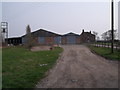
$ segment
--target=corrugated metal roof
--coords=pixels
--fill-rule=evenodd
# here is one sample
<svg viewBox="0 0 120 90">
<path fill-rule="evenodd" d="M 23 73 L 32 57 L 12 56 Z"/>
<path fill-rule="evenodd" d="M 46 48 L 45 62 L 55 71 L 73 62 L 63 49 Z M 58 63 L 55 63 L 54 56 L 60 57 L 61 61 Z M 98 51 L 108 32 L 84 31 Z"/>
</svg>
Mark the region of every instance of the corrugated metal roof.
<svg viewBox="0 0 120 90">
<path fill-rule="evenodd" d="M 58 34 L 45 30 L 41 29 L 39 30 L 38 30 L 34 32 L 32 32 L 33 36 L 48 37 L 51 36 L 60 36 L 62 35 Z"/>
<path fill-rule="evenodd" d="M 48 37 L 55 36 L 53 37 L 60 36 L 80 36 L 85 34 L 95 36 L 95 35 L 89 32 L 82 32 L 80 35 L 72 32 L 62 35 L 48 31 L 43 29 L 39 29 L 39 30 L 32 32 L 32 35 L 35 37 Z M 22 37 L 26 36 L 27 35 L 23 35 Z"/>
<path fill-rule="evenodd" d="M 59 34 L 57 34 L 43 29 L 40 29 L 31 33 L 34 37 L 45 37 L 58 36 L 62 36 Z M 24 37 L 26 35 L 21 36 Z"/>
<path fill-rule="evenodd" d="M 79 36 L 81 35 L 77 34 L 71 32 L 63 35 L 61 36 Z"/>
</svg>

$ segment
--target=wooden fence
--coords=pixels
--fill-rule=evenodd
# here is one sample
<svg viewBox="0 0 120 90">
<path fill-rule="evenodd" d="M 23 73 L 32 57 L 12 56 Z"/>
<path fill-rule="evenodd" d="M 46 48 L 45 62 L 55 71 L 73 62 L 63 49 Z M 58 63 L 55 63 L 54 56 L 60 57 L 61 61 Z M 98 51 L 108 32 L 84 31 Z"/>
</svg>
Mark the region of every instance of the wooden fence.
<svg viewBox="0 0 120 90">
<path fill-rule="evenodd" d="M 97 47 L 102 47 L 111 48 L 111 43 L 109 42 L 97 42 L 90 44 Z M 114 49 L 116 50 L 120 50 L 120 42 L 115 42 L 114 45 Z"/>
</svg>

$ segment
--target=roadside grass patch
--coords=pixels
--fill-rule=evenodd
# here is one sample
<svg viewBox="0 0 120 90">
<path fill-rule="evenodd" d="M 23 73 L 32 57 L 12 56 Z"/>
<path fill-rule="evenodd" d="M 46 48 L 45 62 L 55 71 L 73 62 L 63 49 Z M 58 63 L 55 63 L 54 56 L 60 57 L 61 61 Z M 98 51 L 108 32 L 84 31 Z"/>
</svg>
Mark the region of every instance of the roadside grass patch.
<svg viewBox="0 0 120 90">
<path fill-rule="evenodd" d="M 22 47 L 11 47 L 9 48 L 3 48 L 2 55 L 2 88 L 34 88 L 38 81 L 44 77 L 45 77 L 45 72 L 49 70 L 51 68 L 52 68 L 63 49 L 58 47 L 53 50 L 49 51 L 42 51 L 32 52 Z M 40 66 L 40 64 L 48 64 L 45 66 Z"/>
<path fill-rule="evenodd" d="M 120 50 L 114 50 L 114 53 L 111 53 L 111 49 L 109 48 L 101 47 L 89 46 L 92 52 L 94 52 L 101 56 L 102 56 L 108 59 L 115 60 L 119 60 L 120 62 Z"/>
</svg>

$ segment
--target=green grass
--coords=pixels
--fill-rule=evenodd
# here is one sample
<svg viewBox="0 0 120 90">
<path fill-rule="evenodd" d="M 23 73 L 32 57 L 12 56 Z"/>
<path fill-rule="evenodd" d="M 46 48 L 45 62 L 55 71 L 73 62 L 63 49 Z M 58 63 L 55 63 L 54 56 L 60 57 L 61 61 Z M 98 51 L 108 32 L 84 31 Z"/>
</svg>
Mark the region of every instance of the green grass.
<svg viewBox="0 0 120 90">
<path fill-rule="evenodd" d="M 120 50 L 118 51 L 119 50 L 114 50 L 114 53 L 111 53 L 111 49 L 109 48 L 100 47 L 90 46 L 90 48 L 91 50 L 99 55 L 100 55 L 108 59 L 115 60 L 119 60 L 120 62 Z"/>
<path fill-rule="evenodd" d="M 59 53 L 61 53 L 63 49 L 61 48 L 55 48 L 54 50 L 50 51 L 44 51 L 32 52 L 24 48 L 20 47 L 12 47 L 10 48 L 4 48 L 2 54 L 3 52 L 2 57 L 3 57 L 2 60 L 2 88 L 34 88 L 38 81 L 44 77 L 45 77 L 45 72 L 49 70 L 51 68 L 52 68 L 56 61 L 59 56 Z M 49 64 L 45 66 L 43 66 L 41 67 L 40 64 Z"/>
</svg>

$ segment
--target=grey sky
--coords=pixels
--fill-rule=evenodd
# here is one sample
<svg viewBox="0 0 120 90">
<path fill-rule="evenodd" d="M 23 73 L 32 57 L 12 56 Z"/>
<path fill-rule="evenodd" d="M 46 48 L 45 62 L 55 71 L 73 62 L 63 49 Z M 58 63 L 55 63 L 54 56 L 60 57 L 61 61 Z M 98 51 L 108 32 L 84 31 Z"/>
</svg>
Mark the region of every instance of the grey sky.
<svg viewBox="0 0 120 90">
<path fill-rule="evenodd" d="M 99 35 L 108 30 L 111 28 L 111 21 L 110 23 L 111 17 L 110 12 L 111 7 L 110 6 L 110 2 L 25 2 L 6 2 L 2 3 L 2 21 L 7 21 L 9 24 L 9 37 L 15 37 L 20 36 L 25 34 L 25 29 L 28 24 L 29 24 L 32 30 L 33 31 L 34 31 L 41 28 L 58 33 L 63 34 L 70 32 L 74 32 L 80 34 L 83 28 L 84 29 L 87 31 L 95 31 L 99 33 Z M 118 7 L 116 2 L 115 7 L 115 19 L 116 17 L 115 24 L 115 29 L 119 28 L 118 27 L 118 14 L 117 9 Z"/>
</svg>

